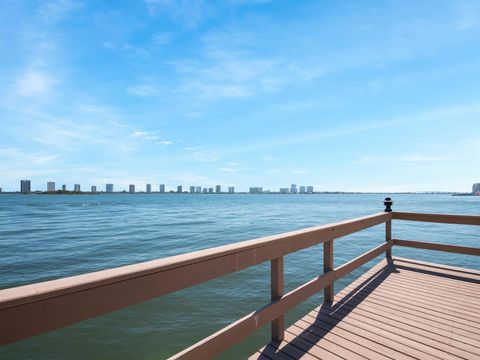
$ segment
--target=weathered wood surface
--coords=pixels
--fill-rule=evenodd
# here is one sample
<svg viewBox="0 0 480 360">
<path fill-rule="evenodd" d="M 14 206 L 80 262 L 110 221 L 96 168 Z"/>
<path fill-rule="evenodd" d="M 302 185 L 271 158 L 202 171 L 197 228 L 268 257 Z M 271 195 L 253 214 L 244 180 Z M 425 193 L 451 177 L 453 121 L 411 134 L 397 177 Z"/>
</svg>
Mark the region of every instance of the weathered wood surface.
<svg viewBox="0 0 480 360">
<path fill-rule="evenodd" d="M 315 309 L 287 329 L 283 342 L 272 342 L 253 355 L 250 359 L 420 359 L 480 359 L 480 271 L 450 267 L 418 261 L 394 257 L 393 260 L 385 259 L 334 297 L 335 301 L 331 304 L 326 303 Z"/>
</svg>

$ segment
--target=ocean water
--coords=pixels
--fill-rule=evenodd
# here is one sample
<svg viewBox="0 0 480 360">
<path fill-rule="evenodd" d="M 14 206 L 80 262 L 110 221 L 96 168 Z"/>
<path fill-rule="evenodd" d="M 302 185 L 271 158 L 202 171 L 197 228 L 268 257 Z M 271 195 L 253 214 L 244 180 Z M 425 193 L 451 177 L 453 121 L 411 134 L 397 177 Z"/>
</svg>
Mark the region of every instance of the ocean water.
<svg viewBox="0 0 480 360">
<path fill-rule="evenodd" d="M 130 264 L 303 228 L 383 211 L 383 194 L 299 195 L 273 195 L 104 194 L 100 195 L 53 196 L 45 195 L 0 195 L 0 289 Z M 178 292 L 0 348 L 0 359 L 164 359 L 269 302 L 270 290 L 269 262 Z M 393 225 L 393 236 L 399 238 L 480 247 L 480 227 L 395 221 Z M 399 194 L 393 196 L 395 210 L 404 211 L 480 215 L 480 197 L 453 197 L 449 195 Z M 322 245 L 285 256 L 285 286 L 288 291 L 317 276 L 322 270 Z M 384 242 L 384 224 L 335 241 L 335 266 L 339 265 Z M 394 255 L 457 266 L 480 269 L 479 257 L 394 247 Z M 225 359 L 244 359 L 270 340 L 268 325 L 219 357 Z M 286 318 L 287 325 L 293 322 L 322 301 L 322 294 L 318 294 L 287 313 Z M 336 290 L 343 288 L 377 262 L 379 257 L 336 283 Z"/>
</svg>

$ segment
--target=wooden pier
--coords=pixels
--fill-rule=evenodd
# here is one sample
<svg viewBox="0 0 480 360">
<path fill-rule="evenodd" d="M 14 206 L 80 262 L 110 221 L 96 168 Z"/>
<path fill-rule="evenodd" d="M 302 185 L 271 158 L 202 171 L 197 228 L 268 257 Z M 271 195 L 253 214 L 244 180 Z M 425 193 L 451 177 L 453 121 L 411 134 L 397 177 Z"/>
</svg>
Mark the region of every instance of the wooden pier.
<svg viewBox="0 0 480 360">
<path fill-rule="evenodd" d="M 332 303 L 324 303 L 285 330 L 284 341 L 273 341 L 248 359 L 391 359 L 480 359 L 480 271 L 455 268 L 400 258 L 392 258 L 381 262 L 338 294 Z"/>
<path fill-rule="evenodd" d="M 271 324 L 272 341 L 253 355 L 252 359 L 463 359 L 480 359 L 480 271 L 457 268 L 392 257 L 392 247 L 401 246 L 479 256 L 480 248 L 422 242 L 392 238 L 392 222 L 397 221 L 416 221 L 480 226 L 480 216 L 428 214 L 397 212 L 391 211 L 392 201 L 387 197 L 384 212 L 344 221 L 137 264 L 15 288 L 0 290 L 0 346 L 11 343 L 66 326 L 201 283 L 269 261 L 271 265 L 271 297 L 265 305 L 172 357 L 171 359 L 210 359 L 247 337 L 261 327 Z M 323 273 L 288 293 L 284 293 L 283 260 L 285 255 L 323 243 Z M 385 236 L 374 249 L 342 265 L 334 266 L 334 240 L 350 234 L 385 223 Z M 284 316 L 287 311 L 323 289 L 325 302 L 285 330 Z M 335 281 L 383 254 L 384 259 L 360 278 L 335 296 Z"/>
</svg>

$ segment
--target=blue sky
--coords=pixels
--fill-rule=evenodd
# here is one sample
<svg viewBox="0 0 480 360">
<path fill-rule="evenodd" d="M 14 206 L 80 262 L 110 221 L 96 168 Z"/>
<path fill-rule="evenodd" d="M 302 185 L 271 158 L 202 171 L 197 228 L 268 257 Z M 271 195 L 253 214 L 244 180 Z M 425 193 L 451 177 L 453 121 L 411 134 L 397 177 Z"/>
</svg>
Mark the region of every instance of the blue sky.
<svg viewBox="0 0 480 360">
<path fill-rule="evenodd" d="M 2 0 L 0 16 L 0 188 L 17 191 L 20 178 L 31 179 L 35 189 L 46 189 L 46 182 L 103 186 L 112 181 L 118 191 L 133 182 L 141 189 L 145 183 L 190 186 L 234 185 L 239 191 L 255 185 L 274 190 L 292 183 L 312 185 L 318 190 L 375 191 L 469 191 L 473 182 L 480 182 L 480 1 L 250 1 L 246 0 L 204 1 L 34 1 Z"/>
</svg>

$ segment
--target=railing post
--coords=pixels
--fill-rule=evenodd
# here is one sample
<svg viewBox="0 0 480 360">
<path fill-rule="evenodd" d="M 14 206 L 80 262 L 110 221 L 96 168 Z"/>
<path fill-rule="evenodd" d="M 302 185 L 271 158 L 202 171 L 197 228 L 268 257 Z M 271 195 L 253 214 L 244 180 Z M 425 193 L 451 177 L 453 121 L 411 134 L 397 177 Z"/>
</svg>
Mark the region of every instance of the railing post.
<svg viewBox="0 0 480 360">
<path fill-rule="evenodd" d="M 390 241 L 392 239 L 392 235 L 391 220 L 387 220 L 385 224 L 385 228 L 386 242 Z M 390 197 L 386 197 L 384 201 L 385 208 L 385 212 L 392 212 L 392 208 L 393 202 Z M 391 259 L 392 255 L 392 251 L 390 247 L 386 252 L 386 257 Z"/>
<path fill-rule="evenodd" d="M 284 295 L 284 264 L 283 257 L 279 257 L 271 260 L 271 300 L 273 301 L 278 299 Z M 273 341 L 282 341 L 284 338 L 284 314 L 271 323 L 271 335 Z"/>
<path fill-rule="evenodd" d="M 323 270 L 324 274 L 328 272 L 333 270 L 333 263 L 334 259 L 333 254 L 333 240 L 331 240 L 323 243 Z M 332 302 L 334 295 L 334 283 L 332 282 L 331 284 L 324 288 L 324 302 Z"/>
</svg>

